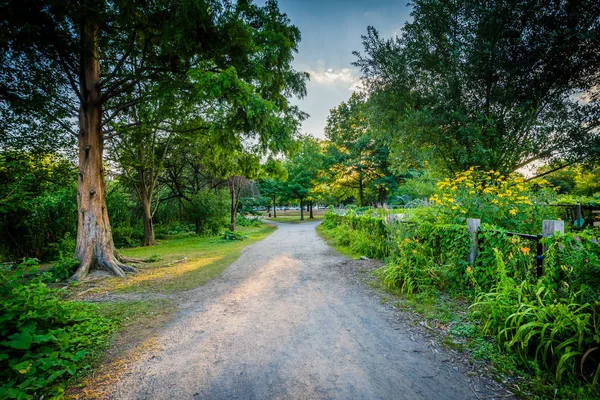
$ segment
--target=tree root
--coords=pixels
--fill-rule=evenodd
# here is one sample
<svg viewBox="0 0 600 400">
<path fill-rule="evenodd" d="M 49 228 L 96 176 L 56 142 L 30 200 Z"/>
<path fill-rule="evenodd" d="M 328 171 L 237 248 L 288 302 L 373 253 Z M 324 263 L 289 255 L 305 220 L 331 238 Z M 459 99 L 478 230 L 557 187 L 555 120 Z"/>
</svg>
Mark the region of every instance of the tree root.
<svg viewBox="0 0 600 400">
<path fill-rule="evenodd" d="M 115 251 L 115 255 L 118 261 L 122 263 L 142 264 L 146 263 L 143 259 L 133 258 L 124 256 L 117 251 Z"/>
<path fill-rule="evenodd" d="M 86 255 L 86 260 L 81 262 L 75 273 L 68 279 L 71 281 L 78 281 L 86 277 L 91 267 L 95 264 L 100 268 L 104 269 L 116 276 L 123 278 L 126 276 L 126 273 L 135 273 L 140 272 L 140 270 L 129 265 L 125 264 L 125 262 L 130 262 L 143 263 L 143 260 L 132 259 L 119 255 L 116 251 L 112 254 L 108 255 L 108 257 L 96 257 L 95 261 L 92 257 Z"/>
</svg>

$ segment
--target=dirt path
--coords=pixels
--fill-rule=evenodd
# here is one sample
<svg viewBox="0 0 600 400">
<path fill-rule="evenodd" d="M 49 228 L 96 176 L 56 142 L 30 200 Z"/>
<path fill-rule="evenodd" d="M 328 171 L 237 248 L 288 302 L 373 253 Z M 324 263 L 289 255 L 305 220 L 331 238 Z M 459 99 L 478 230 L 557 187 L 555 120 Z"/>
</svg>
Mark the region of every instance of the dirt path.
<svg viewBox="0 0 600 400">
<path fill-rule="evenodd" d="M 159 349 L 144 355 L 134 369 L 123 374 L 111 396 L 116 399 L 469 399 L 475 397 L 470 385 L 470 378 L 442 361 L 447 355 L 433 353 L 423 340 L 409 337 L 407 327 L 395 322 L 394 312 L 383 305 L 365 289 L 351 283 L 334 267 L 345 259 L 327 246 L 315 231 L 316 223 L 301 224 L 280 224 L 278 230 L 266 239 L 247 248 L 238 260 L 216 279 L 190 292 L 186 302 L 170 324 L 161 331 L 158 338 Z"/>
</svg>

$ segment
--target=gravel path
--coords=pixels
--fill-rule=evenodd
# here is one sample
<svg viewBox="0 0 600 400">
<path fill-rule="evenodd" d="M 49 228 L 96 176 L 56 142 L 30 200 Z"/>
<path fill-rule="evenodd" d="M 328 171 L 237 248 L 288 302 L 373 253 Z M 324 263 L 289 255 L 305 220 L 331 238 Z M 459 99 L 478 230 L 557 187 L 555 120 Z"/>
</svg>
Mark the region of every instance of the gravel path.
<svg viewBox="0 0 600 400">
<path fill-rule="evenodd" d="M 380 303 L 366 288 L 351 283 L 336 267 L 346 259 L 330 248 L 315 232 L 316 222 L 302 224 L 278 224 L 279 229 L 264 240 L 246 248 L 239 259 L 217 278 L 191 292 L 171 323 L 161 330 L 158 338 L 159 350 L 149 351 L 132 370 L 125 372 L 113 389 L 112 398 L 119 399 L 475 399 L 469 377 L 441 361 L 448 357 L 442 353 L 433 353 L 423 339 L 409 337 L 407 326 L 395 321 L 394 312 Z"/>
</svg>

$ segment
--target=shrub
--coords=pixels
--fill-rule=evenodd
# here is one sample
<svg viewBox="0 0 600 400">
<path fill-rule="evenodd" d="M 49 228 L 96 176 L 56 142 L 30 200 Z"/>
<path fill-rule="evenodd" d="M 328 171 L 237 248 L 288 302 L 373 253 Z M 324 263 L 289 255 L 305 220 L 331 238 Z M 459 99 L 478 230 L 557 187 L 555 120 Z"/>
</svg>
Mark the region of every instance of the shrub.
<svg viewBox="0 0 600 400">
<path fill-rule="evenodd" d="M 91 350 L 105 345 L 108 337 L 115 329 L 115 325 L 100 315 L 94 305 L 61 300 L 57 292 L 38 281 L 27 284 L 21 284 L 14 281 L 5 281 L 0 288 L 0 333 L 2 338 L 0 345 L 0 398 L 23 399 L 41 398 L 43 394 L 58 395 L 62 393 L 60 381 L 88 365 L 88 356 Z"/>
<path fill-rule="evenodd" d="M 218 235 L 227 224 L 227 217 L 229 213 L 228 198 L 227 194 L 223 191 L 216 192 L 212 190 L 203 190 L 192 197 L 191 202 L 187 204 L 185 210 L 190 222 L 194 223 L 196 235 Z"/>
<path fill-rule="evenodd" d="M 547 370 L 552 372 L 556 381 L 560 383 L 564 376 L 574 379 L 578 374 L 595 386 L 600 374 L 599 354 L 600 344 L 600 336 L 597 331 L 597 314 L 599 310 L 600 301 L 586 302 L 582 296 L 582 292 L 576 291 L 567 284 L 557 291 L 553 287 L 552 278 L 544 277 L 533 281 L 529 280 L 517 281 L 509 276 L 507 268 L 501 253 L 496 251 L 496 265 L 497 283 L 490 292 L 480 294 L 475 303 L 471 306 L 474 316 L 483 322 L 482 331 L 496 337 L 506 350 L 514 352 L 520 355 L 524 365 Z"/>
<path fill-rule="evenodd" d="M 236 217 L 236 226 L 248 227 L 251 226 L 257 227 L 262 225 L 262 221 L 258 218 L 249 218 L 244 215 L 238 214 Z"/>
<path fill-rule="evenodd" d="M 466 258 L 469 252 L 469 238 L 466 226 L 458 225 L 435 225 L 425 223 L 418 225 L 397 224 L 394 234 L 394 241 L 395 245 L 388 263 L 384 271 L 384 281 L 387 285 L 396 286 L 406 293 L 424 292 L 432 290 L 448 290 L 455 293 L 466 286 L 464 271 L 467 265 Z"/>
<path fill-rule="evenodd" d="M 132 247 L 140 245 L 143 239 L 143 228 L 137 228 L 127 225 L 120 225 L 112 228 L 113 241 L 114 241 L 116 247 L 120 248 L 123 247 Z"/>
<path fill-rule="evenodd" d="M 387 229 L 384 220 L 384 214 L 378 214 L 380 211 L 373 211 L 368 214 L 360 215 L 353 210 L 348 210 L 345 215 L 338 215 L 331 210 L 325 214 L 324 228 L 332 231 L 336 244 L 343 246 L 350 247 L 353 252 L 372 258 L 382 258 L 388 255 L 389 246 Z"/>
<path fill-rule="evenodd" d="M 449 178 L 439 181 L 437 185 L 439 192 L 433 195 L 430 199 L 436 209 L 439 223 L 463 223 L 467 218 L 480 218 L 482 222 L 495 225 L 506 229 L 533 232 L 538 231 L 543 219 L 557 219 L 558 210 L 553 207 L 546 207 L 555 199 L 555 193 L 547 181 L 526 182 L 520 177 L 506 177 L 495 171 L 482 171 L 472 167 L 467 171 L 456 174 L 453 178 Z"/>
<path fill-rule="evenodd" d="M 237 232 L 233 232 L 229 230 L 226 230 L 224 234 L 223 239 L 227 241 L 241 241 L 247 239 L 247 237 Z"/>
</svg>

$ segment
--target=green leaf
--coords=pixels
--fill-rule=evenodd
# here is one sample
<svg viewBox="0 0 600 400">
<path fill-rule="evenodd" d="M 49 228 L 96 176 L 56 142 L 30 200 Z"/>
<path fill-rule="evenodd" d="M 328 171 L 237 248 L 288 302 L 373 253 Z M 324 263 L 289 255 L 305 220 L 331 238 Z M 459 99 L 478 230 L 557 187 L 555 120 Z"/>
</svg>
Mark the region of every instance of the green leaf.
<svg viewBox="0 0 600 400">
<path fill-rule="evenodd" d="M 17 371 L 21 374 L 26 374 L 30 369 L 32 365 L 31 361 L 29 360 L 27 360 L 13 366 L 12 368 Z"/>
<path fill-rule="evenodd" d="M 33 341 L 33 337 L 28 331 L 24 331 L 19 333 L 13 334 L 8 338 L 12 340 L 1 342 L 6 346 L 16 349 L 25 350 L 29 349 Z"/>
</svg>

